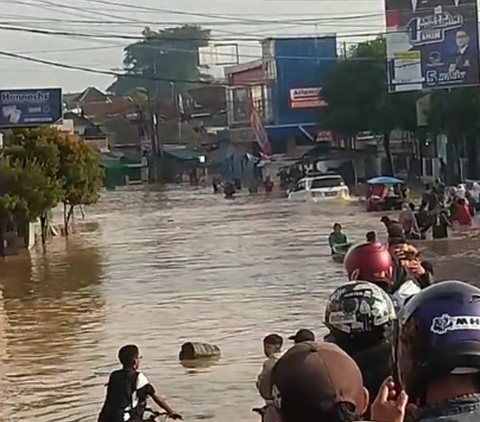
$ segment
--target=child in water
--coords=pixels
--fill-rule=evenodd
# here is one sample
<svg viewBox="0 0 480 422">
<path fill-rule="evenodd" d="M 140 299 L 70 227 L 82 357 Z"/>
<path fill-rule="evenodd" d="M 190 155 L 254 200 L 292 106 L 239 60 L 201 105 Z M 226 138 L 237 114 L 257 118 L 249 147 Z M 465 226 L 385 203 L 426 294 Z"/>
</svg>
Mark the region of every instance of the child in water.
<svg viewBox="0 0 480 422">
<path fill-rule="evenodd" d="M 346 235 L 342 233 L 342 227 L 339 223 L 335 223 L 333 226 L 333 230 L 330 234 L 328 238 L 329 245 L 331 249 L 331 253 L 333 254 L 335 253 L 334 248 L 334 246 L 348 243 L 348 240 Z"/>
</svg>

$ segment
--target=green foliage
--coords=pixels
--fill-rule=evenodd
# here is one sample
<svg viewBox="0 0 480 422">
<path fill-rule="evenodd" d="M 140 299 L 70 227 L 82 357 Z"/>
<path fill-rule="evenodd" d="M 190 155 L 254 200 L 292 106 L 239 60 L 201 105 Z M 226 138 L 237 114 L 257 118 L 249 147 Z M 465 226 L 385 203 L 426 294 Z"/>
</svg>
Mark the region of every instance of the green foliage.
<svg viewBox="0 0 480 422">
<path fill-rule="evenodd" d="M 103 176 L 99 161 L 99 158 L 95 151 L 86 144 L 79 138 L 75 136 L 64 136 L 56 140 L 59 153 L 59 167 L 57 176 L 62 184 L 62 202 L 71 206 L 84 205 L 90 205 L 97 202 L 102 184 Z"/>
<path fill-rule="evenodd" d="M 390 133 L 395 127 L 411 132 L 416 130 L 416 110 L 415 106 L 416 94 L 404 93 L 388 94 L 386 83 L 387 78 L 386 69 L 386 45 L 384 37 L 379 37 L 374 40 L 360 43 L 352 47 L 347 58 L 338 62 L 325 76 L 322 91 L 322 95 L 328 105 L 325 110 L 324 123 L 325 128 L 341 135 L 354 137 L 359 131 L 370 131 L 381 136 Z"/>
<path fill-rule="evenodd" d="M 44 218 L 49 211 L 61 202 L 72 205 L 91 204 L 97 201 L 102 182 L 102 175 L 97 156 L 95 152 L 78 138 L 74 136 L 65 135 L 54 128 L 45 127 L 41 128 L 8 131 L 4 137 L 4 146 L 0 154 L 1 193 L 0 200 L 0 211 L 7 217 L 14 218 L 18 217 L 32 222 L 38 218 Z"/>
<path fill-rule="evenodd" d="M 323 126 L 340 136 L 354 138 L 359 132 L 368 131 L 383 137 L 385 150 L 391 166 L 391 159 L 389 155 L 389 144 L 390 134 L 396 127 L 412 133 L 416 130 L 416 111 L 415 102 L 418 94 L 406 93 L 388 94 L 386 83 L 387 79 L 386 66 L 386 43 L 384 37 L 380 36 L 374 40 L 360 43 L 351 48 L 347 58 L 337 62 L 325 76 L 322 85 L 322 95 L 327 104 L 322 119 Z"/>
<path fill-rule="evenodd" d="M 146 90 L 151 96 L 155 96 L 157 88 L 161 97 L 170 98 L 172 94 L 171 82 L 175 82 L 175 91 L 183 94 L 192 84 L 183 81 L 196 81 L 205 79 L 206 75 L 202 74 L 199 64 L 199 48 L 207 46 L 210 36 L 210 31 L 195 25 L 184 25 L 179 27 L 168 28 L 156 31 L 147 27 L 141 32 L 144 39 L 129 45 L 124 50 L 125 54 L 123 63 L 126 75 L 136 75 L 140 77 L 119 77 L 107 90 L 118 95 L 125 95 L 139 88 Z M 152 76 L 163 80 L 160 81 L 151 80 Z"/>
<path fill-rule="evenodd" d="M 62 194 L 61 183 L 57 180 L 47 175 L 44 171 L 39 161 L 27 161 L 23 163 L 13 158 L 3 157 L 0 162 L 0 173 L 2 176 L 2 188 L 3 194 L 0 198 L 0 210 L 4 216 L 11 219 L 16 218 L 20 218 L 27 221 L 34 221 L 38 218 L 46 215 L 47 212 L 58 204 Z"/>
<path fill-rule="evenodd" d="M 322 85 L 322 95 L 328 105 L 322 113 L 322 122 L 324 127 L 341 136 L 354 138 L 360 131 L 370 131 L 383 137 L 385 149 L 388 155 L 390 131 L 397 128 L 414 134 L 417 129 L 416 102 L 423 93 L 388 93 L 386 83 L 387 79 L 386 68 L 386 45 L 384 37 L 380 36 L 374 40 L 360 43 L 351 48 L 346 58 L 337 62 L 325 76 Z M 433 91 L 430 95 L 430 106 L 427 113 L 428 131 L 432 134 L 447 133 L 451 140 L 480 135 L 480 87 Z"/>
<path fill-rule="evenodd" d="M 427 113 L 428 128 L 432 134 L 437 134 L 441 132 L 458 137 L 478 135 L 480 128 L 480 90 L 477 86 L 470 88 L 459 88 L 448 91 L 437 91 L 431 94 L 430 99 L 430 107 Z"/>
</svg>

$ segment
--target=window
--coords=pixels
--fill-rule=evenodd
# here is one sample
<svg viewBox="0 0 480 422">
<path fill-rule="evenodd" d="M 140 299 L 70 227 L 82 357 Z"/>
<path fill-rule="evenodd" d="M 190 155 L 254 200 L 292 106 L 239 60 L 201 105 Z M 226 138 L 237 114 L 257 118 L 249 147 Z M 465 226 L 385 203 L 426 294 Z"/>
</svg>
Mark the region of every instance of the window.
<svg viewBox="0 0 480 422">
<path fill-rule="evenodd" d="M 265 116 L 265 110 L 263 94 L 263 85 L 256 85 L 250 87 L 250 92 L 252 103 L 260 117 L 263 119 Z"/>
<path fill-rule="evenodd" d="M 248 115 L 248 104 L 249 100 L 248 95 L 248 88 L 237 88 L 233 90 L 233 122 L 243 122 L 249 120 Z"/>
<path fill-rule="evenodd" d="M 304 181 L 299 181 L 295 186 L 292 191 L 294 192 L 298 192 L 300 191 L 305 190 L 306 186 L 306 182 Z"/>
<path fill-rule="evenodd" d="M 330 188 L 342 186 L 344 186 L 344 183 L 342 178 L 337 176 L 338 177 L 325 177 L 321 178 L 313 179 L 311 185 L 311 189 Z"/>
<path fill-rule="evenodd" d="M 265 85 L 261 84 L 259 85 L 245 86 L 230 88 L 227 91 L 229 123 L 249 123 L 249 110 L 250 104 L 253 104 L 258 114 L 263 121 L 268 117 L 267 113 L 272 113 L 266 103 L 266 93 L 267 93 Z"/>
</svg>

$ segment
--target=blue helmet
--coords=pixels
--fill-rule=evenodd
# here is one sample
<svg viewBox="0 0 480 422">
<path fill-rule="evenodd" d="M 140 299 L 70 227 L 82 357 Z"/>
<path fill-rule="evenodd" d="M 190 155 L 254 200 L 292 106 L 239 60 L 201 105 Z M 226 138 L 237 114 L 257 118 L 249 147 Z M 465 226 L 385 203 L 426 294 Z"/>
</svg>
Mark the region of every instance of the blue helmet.
<svg viewBox="0 0 480 422">
<path fill-rule="evenodd" d="M 409 396 L 415 400 L 422 400 L 426 391 L 428 384 L 437 377 L 452 374 L 460 374 L 480 372 L 480 289 L 460 281 L 443 281 L 428 287 L 410 298 L 399 313 L 399 329 L 395 353 L 395 358 L 399 379 Z"/>
</svg>

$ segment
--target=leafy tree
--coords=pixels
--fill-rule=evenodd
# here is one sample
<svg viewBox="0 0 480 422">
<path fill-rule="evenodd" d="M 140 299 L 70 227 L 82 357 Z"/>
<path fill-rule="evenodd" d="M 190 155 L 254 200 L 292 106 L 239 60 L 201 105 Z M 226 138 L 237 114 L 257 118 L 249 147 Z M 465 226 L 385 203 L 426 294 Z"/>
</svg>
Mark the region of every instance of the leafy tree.
<svg viewBox="0 0 480 422">
<path fill-rule="evenodd" d="M 478 167 L 475 158 L 478 154 L 478 137 L 480 134 L 480 89 L 477 87 L 469 87 L 467 88 L 457 88 L 449 91 L 445 90 L 439 90 L 430 94 L 430 106 L 426 114 L 428 131 L 434 137 L 440 134 L 446 134 L 448 137 L 447 150 L 447 155 L 451 165 L 448 166 L 446 175 L 448 183 L 460 182 L 460 169 L 458 165 L 458 160 L 461 156 L 474 158 L 468 162 L 467 171 L 469 177 L 476 178 L 478 174 Z"/>
<path fill-rule="evenodd" d="M 386 66 L 386 42 L 384 37 L 380 36 L 373 40 L 360 43 L 351 48 L 347 58 L 337 62 L 325 76 L 322 85 L 322 96 L 328 105 L 325 109 L 323 119 L 324 127 L 345 138 L 354 138 L 360 131 L 370 131 L 382 137 L 390 174 L 394 172 L 390 151 L 390 134 L 396 127 L 413 133 L 416 129 L 416 111 L 415 104 L 416 94 L 406 93 L 388 94 L 386 83 L 387 79 Z"/>
<path fill-rule="evenodd" d="M 61 136 L 57 129 L 48 127 L 29 129 L 7 131 L 4 138 L 4 147 L 2 151 L 2 157 L 7 164 L 5 181 L 6 185 L 5 192 L 10 195 L 10 204 L 16 204 L 10 211 L 10 215 L 25 221 L 33 222 L 39 218 L 41 225 L 42 244 L 45 243 L 49 211 L 59 204 L 62 194 L 61 182 L 58 178 L 59 164 L 59 151 L 54 142 Z"/>
<path fill-rule="evenodd" d="M 62 201 L 64 205 L 64 215 L 65 233 L 68 235 L 69 222 L 73 216 L 75 206 L 88 205 L 96 203 L 99 197 L 99 193 L 102 186 L 103 174 L 100 165 L 98 156 L 94 150 L 77 136 L 69 135 L 65 135 L 59 138 L 54 138 L 59 151 L 59 167 L 57 176 L 62 184 Z"/>
<path fill-rule="evenodd" d="M 210 31 L 195 25 L 184 25 L 179 27 L 167 28 L 156 31 L 146 27 L 142 32 L 143 39 L 127 46 L 124 50 L 125 54 L 123 63 L 126 76 L 120 76 L 107 90 L 115 94 L 124 95 L 129 93 L 138 88 L 143 88 L 152 96 L 156 96 L 157 90 L 161 97 L 170 99 L 173 91 L 183 93 L 188 89 L 190 84 L 184 81 L 198 81 L 206 78 L 199 67 L 199 48 L 207 46 L 210 36 Z M 157 81 L 151 78 L 162 79 Z"/>
<path fill-rule="evenodd" d="M 60 132 L 55 128 L 44 127 L 39 128 L 8 131 L 4 136 L 4 147 L 1 151 L 0 160 L 2 178 L 0 188 L 2 193 L 0 204 L 0 213 L 9 220 L 34 221 L 40 219 L 42 230 L 42 242 L 45 243 L 49 212 L 61 202 L 71 207 L 70 216 L 73 212 L 73 207 L 82 204 L 88 205 L 97 201 L 102 181 L 102 175 L 96 153 L 78 138 Z"/>
<path fill-rule="evenodd" d="M 2 195 L 0 198 L 0 214 L 3 221 L 7 220 L 17 222 L 33 222 L 40 218 L 41 226 L 42 243 L 45 244 L 47 224 L 47 213 L 58 204 L 62 194 L 61 185 L 58 180 L 47 175 L 44 171 L 39 161 L 26 161 L 22 163 L 19 158 L 8 157 L 8 153 L 0 161 L 0 171 L 2 175 Z"/>
<path fill-rule="evenodd" d="M 432 93 L 430 97 L 430 107 L 427 114 L 427 121 L 430 132 L 434 134 L 438 134 L 442 132 L 451 135 L 456 135 L 460 137 L 479 134 L 480 126 L 480 90 L 477 86 L 470 88 L 459 88 L 449 91 L 443 90 Z"/>
</svg>

